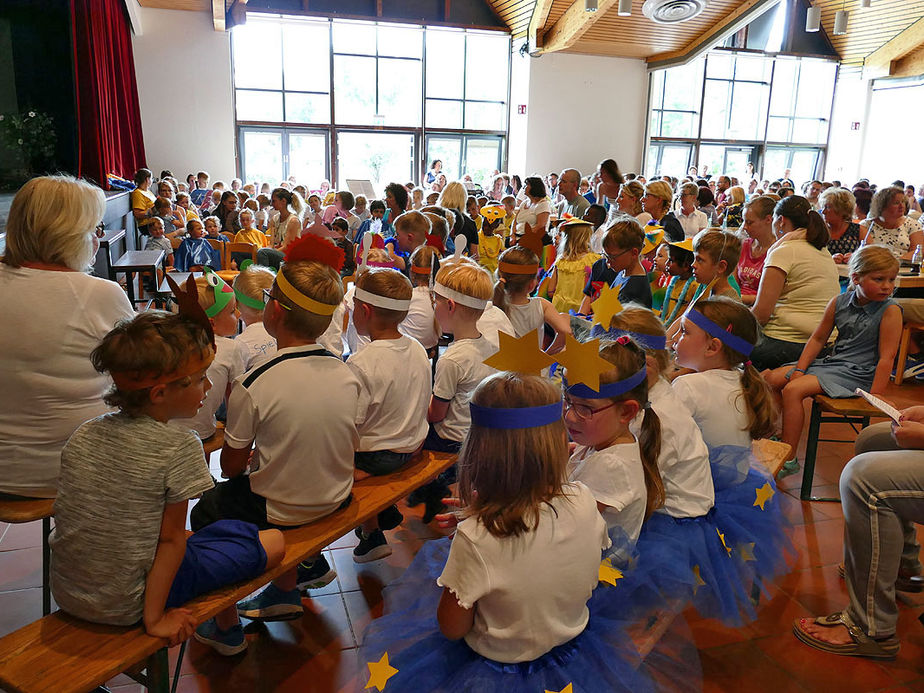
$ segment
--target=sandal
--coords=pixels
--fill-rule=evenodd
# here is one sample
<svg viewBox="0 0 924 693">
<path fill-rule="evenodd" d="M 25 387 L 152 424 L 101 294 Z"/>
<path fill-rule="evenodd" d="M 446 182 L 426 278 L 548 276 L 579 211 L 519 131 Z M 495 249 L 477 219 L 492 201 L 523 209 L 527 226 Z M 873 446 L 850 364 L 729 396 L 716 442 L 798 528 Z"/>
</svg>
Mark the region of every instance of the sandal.
<svg viewBox="0 0 924 693">
<path fill-rule="evenodd" d="M 855 625 L 845 610 L 828 616 L 815 618 L 815 624 L 827 627 L 845 626 L 854 642 L 845 644 L 834 644 L 819 639 L 806 632 L 801 626 L 803 619 L 794 621 L 793 628 L 794 635 L 802 642 L 816 649 L 833 654 L 848 656 L 859 656 L 877 659 L 893 659 L 898 654 L 900 647 L 900 641 L 893 635 L 880 641 L 870 637 Z"/>
</svg>

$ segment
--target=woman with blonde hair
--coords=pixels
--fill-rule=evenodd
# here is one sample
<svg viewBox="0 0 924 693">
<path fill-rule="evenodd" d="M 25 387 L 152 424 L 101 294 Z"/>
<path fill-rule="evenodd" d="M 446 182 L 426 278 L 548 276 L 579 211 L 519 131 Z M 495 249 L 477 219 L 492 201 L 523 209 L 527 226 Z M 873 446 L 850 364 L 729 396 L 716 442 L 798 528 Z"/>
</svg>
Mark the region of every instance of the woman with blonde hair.
<svg viewBox="0 0 924 693">
<path fill-rule="evenodd" d="M 468 246 L 467 251 L 472 258 L 478 258 L 478 232 L 474 221 L 465 213 L 468 197 L 468 191 L 460 181 L 452 181 L 443 189 L 438 200 L 437 205 L 453 211 L 455 215 L 455 222 L 451 234 L 453 240 L 460 234 L 465 236 Z"/>
<path fill-rule="evenodd" d="M 746 195 L 742 186 L 732 186 L 726 193 L 726 206 L 723 223 L 723 228 L 730 230 L 738 230 L 741 226 L 743 222 L 743 211 L 746 200 Z"/>
<path fill-rule="evenodd" d="M 653 217 L 646 226 L 657 226 L 663 228 L 666 239 L 672 242 L 680 242 L 684 240 L 685 234 L 682 226 L 677 218 L 669 211 L 673 200 L 673 193 L 669 184 L 663 181 L 652 181 L 645 186 L 645 193 L 642 199 L 643 209 Z"/>
<path fill-rule="evenodd" d="M 645 194 L 645 189 L 643 185 L 635 180 L 627 181 L 620 186 L 619 192 L 616 202 L 617 211 L 627 214 L 636 218 L 643 227 L 652 219 L 652 215 L 644 211 L 641 202 L 642 198 Z M 613 213 L 609 215 L 612 218 L 607 220 L 610 224 L 617 214 Z"/>
<path fill-rule="evenodd" d="M 818 199 L 819 211 L 828 229 L 829 237 L 827 247 L 836 264 L 848 264 L 851 256 L 860 246 L 860 225 L 853 221 L 853 214 L 856 204 L 855 197 L 848 189 L 832 187 L 822 192 Z"/>
<path fill-rule="evenodd" d="M 7 328 L 0 331 L 0 378 L 4 384 L 0 398 L 4 415 L 0 420 L 0 444 L 5 452 L 0 459 L 0 498 L 9 495 L 50 498 L 56 496 L 61 449 L 79 424 L 109 411 L 102 398 L 112 381 L 94 370 L 88 355 L 118 322 L 135 314 L 119 284 L 85 274 L 99 248 L 95 231 L 105 212 L 104 192 L 90 183 L 67 176 L 48 176 L 31 179 L 16 193 L 9 212 L 5 253 L 0 264 L 0 323 Z"/>
</svg>

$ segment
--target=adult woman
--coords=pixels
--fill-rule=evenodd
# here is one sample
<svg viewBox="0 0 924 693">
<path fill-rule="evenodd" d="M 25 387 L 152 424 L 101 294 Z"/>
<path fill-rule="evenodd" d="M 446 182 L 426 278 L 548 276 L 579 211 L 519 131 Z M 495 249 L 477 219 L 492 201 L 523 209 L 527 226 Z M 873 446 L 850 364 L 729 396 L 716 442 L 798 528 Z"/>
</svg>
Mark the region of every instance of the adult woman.
<svg viewBox="0 0 924 693">
<path fill-rule="evenodd" d="M 442 168 L 442 161 L 438 159 L 432 160 L 432 162 L 429 170 L 426 175 L 426 183 L 429 185 L 433 183 L 436 179 Z"/>
<path fill-rule="evenodd" d="M 645 194 L 642 198 L 643 209 L 652 216 L 652 223 L 661 226 L 664 230 L 665 240 L 672 242 L 679 242 L 684 240 L 685 236 L 683 228 L 678 219 L 669 210 L 673 200 L 673 195 L 670 185 L 663 181 L 652 181 L 645 186 Z"/>
<path fill-rule="evenodd" d="M 519 175 L 515 174 L 511 177 L 511 195 L 518 196 L 522 188 L 522 181 Z"/>
<path fill-rule="evenodd" d="M 872 200 L 872 191 L 864 187 L 854 187 L 852 191 L 855 201 L 855 208 L 853 214 L 853 220 L 859 224 L 868 218 Z M 861 239 L 864 230 L 861 227 Z"/>
<path fill-rule="evenodd" d="M 408 193 L 405 187 L 398 183 L 388 183 L 385 188 L 385 203 L 388 210 L 387 220 L 393 225 L 396 218 L 402 214 L 408 209 L 409 201 Z"/>
<path fill-rule="evenodd" d="M 822 320 L 828 301 L 840 292 L 837 269 L 827 249 L 828 231 L 823 220 L 804 197 L 792 195 L 779 201 L 774 208 L 773 230 L 779 240 L 768 252 L 752 312 L 764 328 L 764 338 L 752 352 L 751 361 L 760 370 L 775 368 L 798 359 L 806 342 Z"/>
<path fill-rule="evenodd" d="M 226 191 L 222 193 L 218 207 L 213 214 L 218 217 L 221 225 L 221 231 L 236 234 L 242 229 L 238 217 L 238 209 L 239 199 L 237 194 L 232 191 Z"/>
<path fill-rule="evenodd" d="M 537 233 L 541 236 L 546 235 L 548 228 L 551 208 L 551 204 L 547 196 L 545 185 L 540 177 L 527 177 L 524 184 L 525 195 L 526 199 L 517 212 L 514 222 L 516 233 L 520 235 L 527 233 Z"/>
<path fill-rule="evenodd" d="M 151 215 L 150 211 L 154 204 L 156 197 L 149 189 L 154 175 L 149 169 L 141 168 L 134 173 L 134 181 L 136 188 L 130 193 L 130 204 L 136 224 L 140 233 L 144 235 L 148 234 L 147 227 L 151 220 Z"/>
<path fill-rule="evenodd" d="M 639 223 L 643 227 L 652 219 L 652 215 L 644 211 L 642 207 L 642 198 L 645 193 L 645 189 L 643 185 L 635 180 L 627 181 L 621 185 L 616 200 L 616 205 L 617 211 L 635 217 Z"/>
<path fill-rule="evenodd" d="M 599 163 L 597 171 L 600 181 L 595 190 L 595 196 L 598 204 L 608 205 L 608 214 L 607 225 L 614 219 L 619 212 L 616 201 L 624 179 L 614 159 L 606 159 Z"/>
<path fill-rule="evenodd" d="M 269 225 L 269 232 L 272 237 L 272 247 L 259 249 L 257 255 L 258 264 L 275 268 L 279 268 L 285 256 L 285 252 L 289 244 L 301 236 L 302 225 L 299 215 L 303 207 L 302 200 L 298 194 L 280 187 L 273 190 L 271 198 L 271 204 L 274 211 L 271 217 Z"/>
<path fill-rule="evenodd" d="M 740 186 L 731 186 L 726 193 L 726 206 L 723 223 L 723 228 L 730 230 L 738 230 L 743 222 L 743 210 L 746 197 L 744 189 Z"/>
<path fill-rule="evenodd" d="M 853 194 L 848 190 L 841 188 L 828 188 L 819 196 L 819 211 L 829 231 L 828 250 L 837 264 L 848 264 L 851 254 L 860 246 L 860 226 L 853 221 L 853 215 L 856 204 Z"/>
<path fill-rule="evenodd" d="M 499 202 L 502 200 L 506 193 L 505 188 L 505 180 L 503 175 L 499 174 L 493 177 L 491 189 L 487 196 L 492 200 Z"/>
<path fill-rule="evenodd" d="M 866 243 L 878 243 L 887 245 L 896 257 L 900 257 L 914 250 L 918 246 L 924 244 L 924 231 L 919 223 L 906 215 L 908 210 L 906 197 L 902 188 L 891 186 L 878 190 L 872 198 L 869 217 L 862 225 L 866 233 L 861 232 Z"/>
<path fill-rule="evenodd" d="M 0 493 L 34 497 L 55 497 L 61 448 L 80 423 L 109 411 L 102 399 L 112 381 L 94 370 L 88 356 L 114 324 L 133 315 L 132 307 L 117 283 L 85 274 L 95 257 L 99 244 L 94 232 L 106 208 L 102 190 L 84 181 L 65 176 L 50 176 L 31 179 L 16 193 L 8 216 L 6 246 L 0 269 L 0 323 L 6 327 L 0 331 L 0 381 L 4 382 L 0 397 L 4 414 L 0 419 Z"/>
<path fill-rule="evenodd" d="M 474 222 L 465 212 L 468 196 L 465 186 L 459 180 L 448 183 L 438 199 L 438 205 L 454 212 L 455 216 L 455 223 L 451 232 L 453 240 L 460 234 L 465 236 L 468 244 L 467 250 L 470 257 L 478 259 L 478 232 Z"/>
<path fill-rule="evenodd" d="M 918 200 L 915 194 L 915 189 L 913 185 L 907 185 L 905 188 L 905 193 L 909 207 L 909 214 L 912 212 L 916 212 L 920 215 L 922 213 L 922 209 Z"/>
<path fill-rule="evenodd" d="M 743 228 L 747 235 L 742 244 L 740 257 L 735 272 L 735 277 L 741 289 L 741 299 L 744 304 L 751 306 L 755 302 L 767 252 L 776 239 L 772 230 L 773 210 L 777 200 L 768 196 L 758 196 L 745 205 L 743 219 Z"/>
<path fill-rule="evenodd" d="M 706 215 L 707 219 L 707 225 L 711 225 L 716 214 L 715 199 L 713 191 L 706 185 L 701 185 L 698 192 L 697 205 L 698 209 Z"/>
<path fill-rule="evenodd" d="M 447 179 L 444 173 L 439 173 L 431 185 L 431 190 L 435 192 L 442 192 L 447 184 Z"/>
</svg>

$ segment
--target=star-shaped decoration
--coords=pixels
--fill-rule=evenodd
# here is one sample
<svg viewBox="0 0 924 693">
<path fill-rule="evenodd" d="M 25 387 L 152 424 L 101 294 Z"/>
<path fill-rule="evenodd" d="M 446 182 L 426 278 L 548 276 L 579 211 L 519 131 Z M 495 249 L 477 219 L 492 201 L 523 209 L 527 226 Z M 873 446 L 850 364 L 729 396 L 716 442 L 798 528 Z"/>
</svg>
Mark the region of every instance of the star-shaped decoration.
<svg viewBox="0 0 924 693">
<path fill-rule="evenodd" d="M 717 527 L 716 531 L 724 548 L 729 556 L 731 555 L 731 548 L 727 544 L 725 540 L 725 536 Z"/>
<path fill-rule="evenodd" d="M 567 371 L 567 378 L 570 385 L 581 383 L 596 391 L 600 389 L 600 375 L 613 369 L 613 365 L 599 355 L 599 338 L 583 343 L 578 341 L 571 335 L 566 335 L 564 350 L 557 355 L 558 361 Z"/>
<path fill-rule="evenodd" d="M 619 293 L 619 289 L 615 289 L 610 286 L 604 285 L 597 299 L 591 303 L 593 311 L 593 321 L 601 325 L 605 330 L 609 329 L 613 316 L 622 311 L 622 305 L 618 297 Z"/>
<path fill-rule="evenodd" d="M 366 663 L 370 673 L 370 677 L 368 682 L 364 688 L 376 687 L 380 693 L 384 690 L 387 680 L 399 672 L 389 664 L 387 651 L 378 662 L 374 662 Z"/>
<path fill-rule="evenodd" d="M 624 577 L 623 573 L 618 569 L 614 567 L 610 559 L 602 561 L 599 568 L 598 578 L 600 582 L 604 582 L 616 586 L 618 581 Z"/>
<path fill-rule="evenodd" d="M 765 505 L 775 494 L 775 492 L 770 483 L 771 482 L 767 482 L 761 487 L 756 490 L 756 498 L 753 504 L 755 506 L 759 506 L 762 511 L 765 510 Z"/>
<path fill-rule="evenodd" d="M 739 553 L 743 561 L 747 562 L 756 561 L 753 551 L 756 543 L 751 543 L 747 543 L 741 544 L 738 548 Z"/>
<path fill-rule="evenodd" d="M 556 361 L 540 349 L 537 335 L 535 331 L 517 338 L 504 332 L 498 332 L 500 349 L 488 359 L 484 360 L 484 364 L 501 371 L 516 372 L 524 374 L 539 375 L 543 369 L 548 368 Z"/>
<path fill-rule="evenodd" d="M 699 588 L 706 585 L 706 582 L 702 579 L 701 574 L 700 567 L 698 564 L 693 566 L 692 571 L 695 577 L 695 581 L 693 586 L 694 596 Z"/>
<path fill-rule="evenodd" d="M 544 693 L 573 693 L 573 688 L 572 683 L 567 684 L 561 691 L 553 691 L 545 690 Z"/>
</svg>

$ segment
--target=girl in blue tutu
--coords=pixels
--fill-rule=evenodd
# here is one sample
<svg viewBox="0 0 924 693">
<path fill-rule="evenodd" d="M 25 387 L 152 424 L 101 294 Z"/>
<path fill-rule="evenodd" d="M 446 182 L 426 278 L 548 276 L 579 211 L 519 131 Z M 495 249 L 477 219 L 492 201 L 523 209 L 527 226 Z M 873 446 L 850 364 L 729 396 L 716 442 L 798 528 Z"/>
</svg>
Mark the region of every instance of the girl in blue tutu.
<svg viewBox="0 0 924 693">
<path fill-rule="evenodd" d="M 568 444 L 563 420 L 560 388 L 547 379 L 502 372 L 484 380 L 474 391 L 470 403 L 472 426 L 459 454 L 459 492 L 463 516 L 452 539 L 427 542 L 403 577 L 385 591 L 386 614 L 369 625 L 360 653 L 362 667 L 368 671 L 367 685 L 382 691 L 465 691 L 514 693 L 544 691 L 626 691 L 651 689 L 638 673 L 630 645 L 616 619 L 608 615 L 602 599 L 600 609 L 587 608 L 600 574 L 601 552 L 611 544 L 594 496 L 584 484 L 567 481 Z"/>
</svg>

